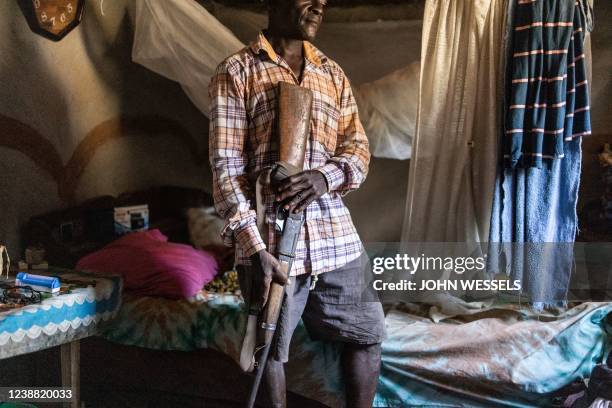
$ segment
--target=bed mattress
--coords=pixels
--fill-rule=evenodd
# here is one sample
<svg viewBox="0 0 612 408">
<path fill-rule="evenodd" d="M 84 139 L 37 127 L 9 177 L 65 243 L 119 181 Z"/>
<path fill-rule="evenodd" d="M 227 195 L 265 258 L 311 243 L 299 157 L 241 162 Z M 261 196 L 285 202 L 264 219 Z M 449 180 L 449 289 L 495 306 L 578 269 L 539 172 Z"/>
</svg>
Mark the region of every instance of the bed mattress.
<svg viewBox="0 0 612 408">
<path fill-rule="evenodd" d="M 607 314 L 612 312 L 612 303 L 584 303 L 558 313 L 536 313 L 516 304 L 479 303 L 463 312 L 446 314 L 434 305 L 399 305 L 388 309 L 386 315 L 387 338 L 383 344 L 382 368 L 374 407 L 427 406 L 514 407 L 551 406 L 553 393 L 577 379 L 588 377 L 594 366 L 602 362 L 612 346 L 611 329 L 604 323 Z M 124 295 L 122 306 L 116 318 L 105 328 L 103 336 L 113 342 L 152 349 L 189 351 L 204 348 L 214 349 L 228 355 L 237 363 L 246 317 L 241 298 L 231 295 L 216 295 L 203 291 L 193 300 L 168 300 L 159 298 Z M 333 407 L 342 406 L 342 384 L 340 380 L 339 346 L 310 340 L 301 323 L 294 336 L 291 347 L 291 360 L 287 365 L 288 388 L 292 391 Z"/>
</svg>

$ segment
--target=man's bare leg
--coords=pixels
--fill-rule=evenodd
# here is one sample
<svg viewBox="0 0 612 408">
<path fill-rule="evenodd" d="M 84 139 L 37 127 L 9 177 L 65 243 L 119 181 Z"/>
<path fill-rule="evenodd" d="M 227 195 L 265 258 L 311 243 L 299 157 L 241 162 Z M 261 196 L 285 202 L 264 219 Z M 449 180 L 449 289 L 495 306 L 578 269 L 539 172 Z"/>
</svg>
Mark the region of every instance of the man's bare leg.
<svg viewBox="0 0 612 408">
<path fill-rule="evenodd" d="M 267 391 L 271 403 L 271 407 L 276 408 L 286 408 L 286 384 L 284 368 L 284 364 L 270 357 L 265 368 L 265 379 Z"/>
<path fill-rule="evenodd" d="M 367 345 L 362 345 L 345 343 L 341 356 L 343 376 L 346 388 L 346 406 L 353 408 L 371 408 L 377 387 L 380 370 L 381 352 L 381 344 Z"/>
</svg>

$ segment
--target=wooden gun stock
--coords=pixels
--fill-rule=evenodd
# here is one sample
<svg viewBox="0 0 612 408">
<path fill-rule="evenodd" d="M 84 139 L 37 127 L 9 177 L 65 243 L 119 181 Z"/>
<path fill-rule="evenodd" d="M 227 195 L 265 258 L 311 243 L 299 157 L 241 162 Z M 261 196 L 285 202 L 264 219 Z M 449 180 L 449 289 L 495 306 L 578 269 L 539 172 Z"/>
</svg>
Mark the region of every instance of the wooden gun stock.
<svg viewBox="0 0 612 408">
<path fill-rule="evenodd" d="M 276 132 L 276 136 L 279 146 L 280 158 L 280 162 L 291 167 L 288 176 L 302 171 L 305 159 L 306 145 L 309 135 L 313 96 L 310 90 L 289 83 L 279 82 L 278 107 L 278 118 Z"/>
</svg>

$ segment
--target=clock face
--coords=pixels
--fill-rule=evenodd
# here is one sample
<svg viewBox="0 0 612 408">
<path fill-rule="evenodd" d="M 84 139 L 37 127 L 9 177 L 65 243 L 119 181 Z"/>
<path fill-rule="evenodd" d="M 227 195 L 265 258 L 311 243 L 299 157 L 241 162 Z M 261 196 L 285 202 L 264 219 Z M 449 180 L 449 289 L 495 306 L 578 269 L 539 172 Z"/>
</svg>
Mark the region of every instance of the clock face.
<svg viewBox="0 0 612 408">
<path fill-rule="evenodd" d="M 18 0 L 32 30 L 37 33 L 56 41 L 60 40 L 79 24 L 83 13 L 84 0 Z"/>
</svg>

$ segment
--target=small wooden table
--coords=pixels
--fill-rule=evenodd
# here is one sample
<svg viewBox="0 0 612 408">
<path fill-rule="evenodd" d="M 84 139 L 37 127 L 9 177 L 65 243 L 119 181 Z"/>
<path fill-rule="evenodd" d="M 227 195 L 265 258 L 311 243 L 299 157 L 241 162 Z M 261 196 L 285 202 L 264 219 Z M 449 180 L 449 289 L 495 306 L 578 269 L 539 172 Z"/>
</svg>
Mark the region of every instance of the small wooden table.
<svg viewBox="0 0 612 408">
<path fill-rule="evenodd" d="M 53 347 L 61 346 L 61 366 L 62 386 L 72 388 L 74 395 L 70 407 L 80 407 L 80 339 L 97 334 L 100 323 L 111 319 L 119 309 L 121 296 L 122 282 L 120 276 L 106 276 L 102 278 L 83 272 L 52 268 L 47 272 L 36 272 L 41 274 L 59 276 L 62 282 L 75 282 L 69 293 L 64 293 L 44 300 L 40 303 L 0 313 L 0 360 Z M 20 384 L 26 388 L 29 384 Z"/>
</svg>

